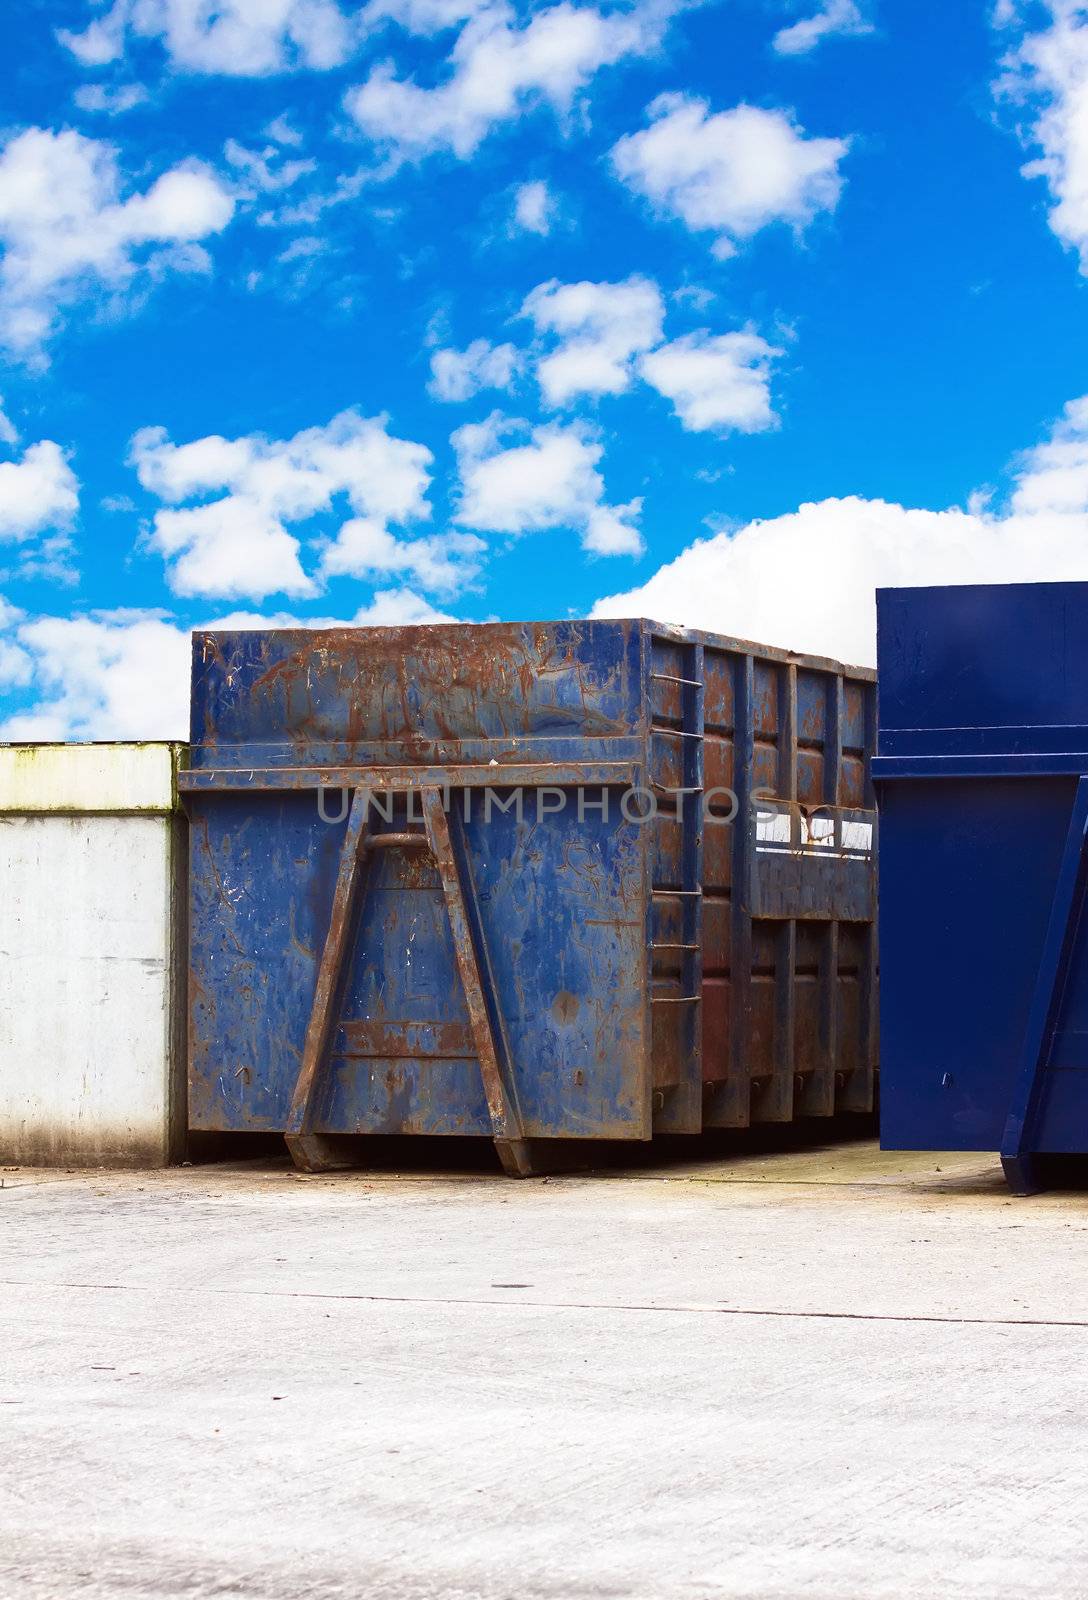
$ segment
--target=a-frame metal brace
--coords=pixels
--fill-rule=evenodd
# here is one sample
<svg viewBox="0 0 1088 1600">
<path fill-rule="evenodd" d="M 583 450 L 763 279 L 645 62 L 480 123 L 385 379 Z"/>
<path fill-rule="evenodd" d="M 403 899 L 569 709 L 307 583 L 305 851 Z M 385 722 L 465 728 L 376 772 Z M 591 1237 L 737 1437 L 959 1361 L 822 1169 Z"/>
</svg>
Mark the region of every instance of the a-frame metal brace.
<svg viewBox="0 0 1088 1600">
<path fill-rule="evenodd" d="M 1085 889 L 1088 818 L 1088 776 L 1079 777 L 1056 886 L 1044 948 L 1026 1028 L 1023 1049 L 1001 1146 L 1001 1160 L 1007 1181 L 1014 1194 L 1028 1195 L 1039 1188 L 1035 1145 L 1044 1081 L 1052 1052 L 1079 924 Z"/>
<path fill-rule="evenodd" d="M 313 1132 L 317 1084 L 328 1054 L 365 887 L 369 859 L 375 850 L 389 848 L 430 849 L 439 873 L 496 1148 L 505 1172 L 515 1177 L 532 1175 L 529 1143 L 524 1136 L 512 1080 L 511 1066 L 467 854 L 457 850 L 440 787 L 421 787 L 424 831 L 371 833 L 367 825 L 370 790 L 360 785 L 354 791 L 341 853 L 329 927 L 320 962 L 300 1069 L 294 1088 L 285 1131 L 286 1143 L 296 1165 L 307 1172 L 354 1165 L 343 1136 L 327 1136 Z"/>
</svg>

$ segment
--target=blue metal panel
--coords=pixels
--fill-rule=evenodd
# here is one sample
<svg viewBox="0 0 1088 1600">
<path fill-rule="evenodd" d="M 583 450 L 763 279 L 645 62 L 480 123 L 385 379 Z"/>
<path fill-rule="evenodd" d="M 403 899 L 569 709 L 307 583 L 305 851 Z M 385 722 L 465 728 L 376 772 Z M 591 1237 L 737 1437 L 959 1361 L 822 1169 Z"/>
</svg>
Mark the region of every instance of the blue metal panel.
<svg viewBox="0 0 1088 1600">
<path fill-rule="evenodd" d="M 190 796 L 190 1126 L 196 1129 L 282 1130 L 301 1058 L 344 829 L 318 822 L 313 793 L 225 794 Z"/>
<path fill-rule="evenodd" d="M 879 870 L 881 1137 L 886 1149 L 999 1149 L 1012 1092 L 1059 867 L 1075 782 L 1026 778 L 981 782 L 908 780 L 880 785 L 881 831 Z"/>
<path fill-rule="evenodd" d="M 880 869 L 882 1140 L 886 1148 L 1000 1149 L 1013 1186 L 1030 1187 L 1035 1153 L 1088 1149 L 1088 954 L 1080 933 L 1084 889 L 1085 820 L 1088 815 L 1088 584 L 1052 584 L 888 591 L 878 593 L 879 731 L 874 771 L 882 809 Z"/>
<path fill-rule="evenodd" d="M 1023 1040 L 1019 1072 L 1013 1087 L 1002 1142 L 1002 1162 L 1012 1185 L 1024 1193 L 1033 1186 L 1033 1159 L 1035 1152 L 1077 1148 L 1077 1144 L 1054 1143 L 1055 1136 L 1068 1141 L 1071 1135 L 1083 1141 L 1088 1124 L 1067 1115 L 1070 1104 L 1083 1103 L 1088 1064 L 1086 1023 L 1088 1019 L 1088 975 L 1076 960 L 1087 953 L 1078 946 L 1084 903 L 1085 837 L 1088 826 L 1088 778 L 1080 778 L 1072 808 L 1040 966 Z M 1072 1085 L 1073 1096 L 1061 1093 Z"/>
<path fill-rule="evenodd" d="M 644 1060 L 639 979 L 646 944 L 639 827 L 605 820 L 590 802 L 601 796 L 595 791 L 579 824 L 576 801 L 550 820 L 547 830 L 494 806 L 486 823 L 480 802 L 463 831 L 512 1058 L 533 1068 L 518 1074 L 518 1098 L 526 1137 L 632 1137 L 647 1132 L 648 1094 L 637 1066 Z M 332 1085 L 314 1124 L 319 1132 L 491 1133 L 437 871 L 426 857 L 384 851 L 366 890 L 343 1012 L 333 1056 Z"/>
<path fill-rule="evenodd" d="M 1088 720 L 1088 654 L 1082 646 L 1088 584 L 1014 584 L 878 590 L 880 714 L 879 752 L 893 754 L 892 734 L 901 730 L 960 732 L 964 754 L 982 730 L 1066 729 L 1075 742 L 1047 748 L 1084 749 L 1083 727 Z M 936 746 L 928 741 L 919 753 L 939 753 Z"/>
<path fill-rule="evenodd" d="M 222 759 L 231 746 L 245 746 L 245 763 L 264 765 L 264 748 L 286 760 L 301 752 L 307 766 L 335 761 L 380 764 L 373 747 L 407 746 L 412 761 L 457 759 L 451 751 L 465 741 L 516 743 L 526 760 L 541 740 L 554 755 L 555 740 L 605 738 L 638 730 L 641 710 L 640 633 L 636 624 L 580 622 L 435 629 L 235 631 L 196 636 L 192 710 L 192 766 L 227 765 Z"/>
</svg>

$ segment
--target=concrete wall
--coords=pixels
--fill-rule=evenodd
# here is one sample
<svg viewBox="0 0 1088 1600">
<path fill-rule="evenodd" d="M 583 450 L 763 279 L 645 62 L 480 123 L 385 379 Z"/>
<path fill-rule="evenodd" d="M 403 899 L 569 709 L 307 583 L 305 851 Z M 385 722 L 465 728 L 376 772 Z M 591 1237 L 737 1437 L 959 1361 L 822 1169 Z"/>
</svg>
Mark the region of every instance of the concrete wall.
<svg viewBox="0 0 1088 1600">
<path fill-rule="evenodd" d="M 0 1163 L 15 1164 L 161 1166 L 181 1153 L 185 1132 L 185 822 L 178 808 L 176 781 L 179 747 L 166 744 L 124 745 L 0 745 Z"/>
</svg>

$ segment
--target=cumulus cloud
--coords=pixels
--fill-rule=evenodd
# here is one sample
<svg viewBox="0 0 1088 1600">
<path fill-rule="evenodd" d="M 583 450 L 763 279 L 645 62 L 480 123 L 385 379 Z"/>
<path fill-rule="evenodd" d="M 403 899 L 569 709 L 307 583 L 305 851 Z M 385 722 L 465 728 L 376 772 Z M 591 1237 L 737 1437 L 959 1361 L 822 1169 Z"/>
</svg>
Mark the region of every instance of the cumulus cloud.
<svg viewBox="0 0 1088 1600">
<path fill-rule="evenodd" d="M 464 402 L 485 389 L 508 390 L 520 368 L 522 357 L 511 343 L 494 346 L 484 339 L 476 339 L 464 351 L 446 347 L 435 351 L 431 358 L 431 379 L 427 387 L 433 397 L 444 402 Z"/>
<path fill-rule="evenodd" d="M 621 283 L 582 282 L 565 285 L 554 279 L 535 288 L 523 303 L 522 315 L 531 319 L 538 334 L 556 335 L 557 347 L 537 362 L 536 373 L 546 400 L 556 406 L 580 395 L 619 394 L 631 385 L 634 356 L 653 347 L 662 337 L 665 306 L 656 283 L 634 275 Z"/>
<path fill-rule="evenodd" d="M 391 575 L 410 577 L 428 592 L 443 595 L 459 593 L 479 572 L 481 558 L 486 549 L 485 541 L 472 534 L 451 532 L 400 540 L 382 524 L 367 516 L 349 520 L 342 526 L 335 542 L 326 547 L 321 570 L 325 576 L 351 576 L 370 579 Z"/>
<path fill-rule="evenodd" d="M 1022 169 L 1025 176 L 1044 178 L 1053 202 L 1049 214 L 1050 227 L 1059 239 L 1079 253 L 1081 272 L 1088 274 L 1088 15 L 1079 0 L 1049 0 L 1049 4 L 1031 7 L 1030 16 L 1045 14 L 1048 26 L 1024 33 L 1005 58 L 997 89 L 1000 96 L 1023 104 L 1028 117 L 1021 131 L 1026 145 L 1042 152 Z M 1001 8 L 1000 17 L 1009 25 L 1021 25 L 1026 8 L 1012 0 Z"/>
<path fill-rule="evenodd" d="M 615 506 L 599 505 L 590 508 L 582 542 L 585 549 L 592 554 L 602 556 L 624 555 L 637 556 L 643 553 L 645 546 L 638 526 L 643 504 L 643 497 L 637 497 L 629 502 Z"/>
<path fill-rule="evenodd" d="M 289 148 L 298 148 L 304 141 L 304 136 L 292 123 L 286 113 L 281 113 L 271 120 L 263 130 L 266 137 L 277 145 Z"/>
<path fill-rule="evenodd" d="M 1071 402 L 1047 439 L 1020 459 L 1007 508 L 994 513 L 977 497 L 967 509 L 926 510 L 852 496 L 803 505 L 796 511 L 696 541 L 638 588 L 601 599 L 593 610 L 599 616 L 641 615 L 867 665 L 875 663 L 875 589 L 882 586 L 1088 579 L 1088 396 Z"/>
<path fill-rule="evenodd" d="M 820 212 L 835 209 L 843 182 L 838 168 L 849 147 L 842 139 L 809 137 L 786 112 L 741 104 L 730 110 L 712 114 L 707 101 L 681 94 L 661 95 L 649 108 L 650 126 L 620 139 L 610 154 L 615 173 L 630 189 L 647 198 L 660 213 L 682 220 L 691 230 L 715 232 L 714 253 L 722 259 L 736 252 L 737 245 L 772 223 L 783 222 L 800 231 Z"/>
<path fill-rule="evenodd" d="M 309 157 L 283 161 L 280 141 L 274 141 L 259 150 L 251 150 L 232 137 L 224 144 L 224 157 L 238 175 L 236 191 L 240 198 L 255 198 L 258 194 L 274 193 L 290 187 L 302 177 L 313 172 L 318 164 Z"/>
<path fill-rule="evenodd" d="M 356 626 L 405 626 L 450 623 L 458 620 L 455 616 L 435 609 L 430 603 L 409 588 L 378 590 L 370 603 L 357 611 L 347 625 Z M 335 626 L 335 622 L 327 621 L 322 626 Z"/>
<path fill-rule="evenodd" d="M 60 446 L 53 441 L 44 440 L 28 446 L 16 460 L 0 461 L 0 542 L 22 544 L 45 532 L 64 533 L 73 526 L 79 507 L 79 484 Z"/>
<path fill-rule="evenodd" d="M 1 737 L 9 740 L 87 738 L 186 738 L 188 733 L 189 640 L 186 632 L 170 623 L 161 613 L 122 610 L 77 617 L 40 616 L 23 621 L 14 628 L 14 642 L 28 666 L 23 682 L 30 683 L 38 698 L 32 708 L 12 715 L 0 728 Z"/>
<path fill-rule="evenodd" d="M 0 396 L 0 444 L 13 447 L 19 442 L 18 430 L 3 409 L 2 398 Z"/>
<path fill-rule="evenodd" d="M 534 180 L 515 187 L 513 200 L 512 225 L 514 231 L 528 232 L 544 237 L 550 234 L 558 214 L 558 204 L 547 182 L 543 180 Z"/>
<path fill-rule="evenodd" d="M 288 440 L 272 440 L 256 434 L 234 439 L 213 435 L 182 445 L 172 443 L 162 428 L 144 428 L 133 437 L 130 458 L 142 486 L 161 501 L 148 543 L 167 560 L 167 581 L 174 592 L 184 595 L 261 598 L 276 593 L 309 598 L 319 592 L 319 581 L 302 567 L 300 540 L 287 527 L 331 512 L 340 496 L 357 516 L 368 518 L 381 527 L 426 519 L 431 514 L 426 498 L 432 454 L 425 446 L 390 435 L 385 418 L 365 418 L 352 410 L 338 415 L 327 426 L 304 429 Z M 349 564 L 337 568 L 338 539 L 323 543 L 323 573 L 352 570 Z M 352 535 L 342 559 L 349 563 Z"/>
<path fill-rule="evenodd" d="M 29 683 L 33 675 L 33 662 L 31 656 L 19 644 L 15 636 L 16 625 L 25 619 L 25 614 L 0 595 L 0 691 L 9 691 Z"/>
<path fill-rule="evenodd" d="M 121 115 L 148 101 L 150 97 L 147 89 L 140 84 L 129 83 L 120 85 L 89 84 L 81 85 L 74 91 L 73 98 L 76 105 L 82 110 L 112 117 Z"/>
<path fill-rule="evenodd" d="M 458 458 L 461 483 L 456 522 L 472 529 L 516 535 L 553 528 L 572 528 L 580 533 L 583 547 L 596 554 L 638 554 L 644 548 L 635 521 L 642 502 L 634 501 L 622 506 L 606 505 L 604 480 L 597 468 L 604 450 L 594 431 L 583 424 L 530 426 L 523 422 L 493 414 L 485 423 L 465 425 L 451 436 Z M 508 446 L 503 441 L 511 433 L 522 441 Z"/>
<path fill-rule="evenodd" d="M 1068 403 L 1046 439 L 1023 455 L 1018 465 L 1010 509 L 1016 515 L 1031 515 L 1055 512 L 1080 518 L 1088 511 L 1088 394 Z M 1088 526 L 1084 530 L 1088 542 Z"/>
<path fill-rule="evenodd" d="M 275 592 L 308 599 L 319 593 L 319 586 L 303 569 L 299 559 L 299 543 L 267 506 L 244 495 L 229 495 L 206 504 L 180 510 L 168 509 L 155 512 L 152 545 L 168 563 L 167 583 L 174 592 L 183 596 L 264 597 Z"/>
<path fill-rule="evenodd" d="M 834 36 L 859 36 L 873 33 L 873 26 L 855 0 L 826 0 L 825 4 L 813 15 L 780 30 L 774 37 L 772 44 L 777 53 L 785 55 L 801 55 L 809 52 L 825 39 Z"/>
<path fill-rule="evenodd" d="M 471 156 L 494 127 L 516 119 L 533 106 L 545 103 L 558 116 L 568 115 L 599 69 L 626 58 L 649 54 L 660 44 L 671 10 L 666 0 L 610 12 L 565 0 L 537 11 L 523 23 L 507 0 L 494 0 L 468 17 L 454 42 L 445 79 L 431 88 L 399 76 L 392 61 L 375 66 L 365 83 L 347 92 L 344 106 L 365 134 L 405 158 L 417 158 L 438 150 L 450 151 L 461 159 Z"/>
<path fill-rule="evenodd" d="M 428 37 L 460 25 L 476 14 L 487 9 L 494 0 L 369 0 L 362 14 L 365 25 L 371 27 L 392 21 L 414 35 Z"/>
<path fill-rule="evenodd" d="M 13 740 L 112 739 L 186 739 L 189 731 L 190 632 L 164 612 L 134 610 L 96 611 L 80 616 L 27 616 L 0 599 L 0 687 L 30 690 L 31 704 L 0 723 L 0 739 Z M 455 621 L 408 588 L 378 590 L 371 601 L 349 617 L 299 617 L 283 612 L 268 614 L 237 612 L 200 621 L 199 628 L 326 627 L 398 625 Z"/>
<path fill-rule="evenodd" d="M 232 219 L 234 200 L 210 168 L 197 161 L 178 164 L 156 178 L 146 190 L 122 197 L 124 183 L 113 146 L 74 132 L 32 128 L 9 138 L 0 154 L 0 343 L 23 359 L 41 359 L 41 346 L 55 328 L 61 310 L 81 297 L 104 289 L 115 296 L 167 269 L 206 270 L 210 261 L 198 242 L 222 231 Z"/>
<path fill-rule="evenodd" d="M 770 364 L 783 353 L 751 330 L 715 335 L 704 329 L 674 340 L 644 355 L 640 363 L 641 376 L 671 402 L 686 431 L 756 432 L 773 426 L 777 421 L 770 402 Z"/>
<path fill-rule="evenodd" d="M 58 39 L 85 67 L 99 67 L 123 57 L 128 39 L 159 40 L 173 69 L 192 73 L 259 77 L 301 68 L 330 69 L 345 61 L 356 43 L 353 23 L 333 0 L 221 0 L 213 6 L 205 0 L 116 0 L 105 14 L 92 20 L 83 31 L 59 30 Z"/>
<path fill-rule="evenodd" d="M 639 377 L 670 401 L 684 428 L 690 431 L 753 432 L 776 425 L 770 397 L 771 363 L 783 353 L 751 329 L 715 335 L 706 327 L 664 343 L 665 302 L 657 283 L 635 275 L 619 283 L 580 282 L 566 285 L 553 280 L 536 287 L 523 302 L 522 315 L 532 320 L 537 336 L 536 374 L 546 402 L 555 407 L 580 397 L 624 393 Z"/>
</svg>

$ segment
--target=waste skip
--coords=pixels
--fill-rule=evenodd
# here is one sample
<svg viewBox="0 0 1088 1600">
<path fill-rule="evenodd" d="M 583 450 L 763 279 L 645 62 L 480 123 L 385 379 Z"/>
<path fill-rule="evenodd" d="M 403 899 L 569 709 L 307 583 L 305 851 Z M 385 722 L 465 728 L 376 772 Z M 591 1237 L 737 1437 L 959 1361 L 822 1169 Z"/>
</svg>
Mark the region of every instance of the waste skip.
<svg viewBox="0 0 1088 1600">
<path fill-rule="evenodd" d="M 180 1155 L 185 1135 L 185 821 L 177 802 L 176 772 L 184 751 L 170 743 L 0 745 L 0 1160 L 9 1164 L 159 1166 Z"/>
<path fill-rule="evenodd" d="M 1081 937 L 1088 792 L 1088 583 L 995 585 L 885 590 L 878 593 L 879 735 L 873 767 L 881 810 L 881 1133 L 885 1149 L 999 1150 L 1012 1187 L 1025 1192 L 1038 1183 L 1037 1155 L 1088 1151 L 1088 949 Z"/>
<path fill-rule="evenodd" d="M 205 632 L 194 635 L 191 762 L 181 781 L 191 819 L 190 1124 L 194 1129 L 283 1131 L 298 1164 L 312 1169 L 360 1159 L 342 1137 L 367 1133 L 491 1136 L 510 1173 L 545 1167 L 556 1140 L 631 1139 L 870 1108 L 875 1064 L 874 815 L 866 762 L 876 728 L 872 673 L 639 620 L 366 629 Z"/>
</svg>

